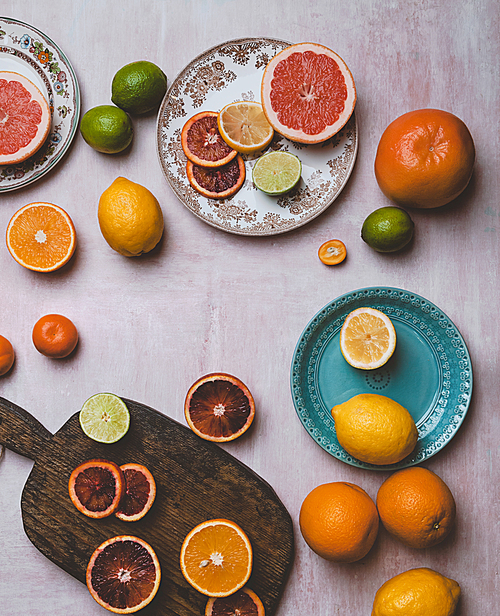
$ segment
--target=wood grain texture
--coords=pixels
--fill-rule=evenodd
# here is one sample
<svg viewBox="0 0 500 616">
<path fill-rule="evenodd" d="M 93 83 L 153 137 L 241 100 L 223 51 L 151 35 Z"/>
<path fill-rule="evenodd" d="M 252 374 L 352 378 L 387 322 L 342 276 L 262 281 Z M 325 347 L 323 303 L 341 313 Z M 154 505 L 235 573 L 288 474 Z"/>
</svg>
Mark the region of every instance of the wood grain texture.
<svg viewBox="0 0 500 616">
<path fill-rule="evenodd" d="M 54 436 L 50 435 L 33 416 L 0 397 L 0 443 L 36 461 L 23 490 L 21 508 L 25 532 L 34 545 L 48 558 L 84 584 L 87 565 L 94 550 L 108 538 L 126 534 L 138 536 L 150 543 L 158 556 L 162 571 L 162 581 L 157 596 L 140 614 L 160 616 L 191 616 L 204 613 L 207 598 L 196 591 L 184 580 L 179 565 L 180 549 L 184 538 L 194 526 L 207 519 L 224 518 L 236 522 L 248 535 L 254 551 L 254 564 L 248 585 L 261 597 L 269 616 L 274 613 L 293 559 L 293 528 L 290 516 L 270 485 L 218 446 L 200 439 L 188 429 L 151 408 L 125 399 L 131 415 L 131 426 L 126 435 L 115 444 L 99 444 L 85 436 L 79 424 L 78 413 L 74 414 Z M 68 479 L 73 469 L 80 463 L 93 458 L 109 459 L 120 465 L 131 461 L 143 464 L 151 471 L 157 484 L 157 494 L 154 505 L 145 517 L 136 522 L 124 522 L 113 516 L 99 520 L 90 519 L 76 510 L 68 495 Z"/>
</svg>

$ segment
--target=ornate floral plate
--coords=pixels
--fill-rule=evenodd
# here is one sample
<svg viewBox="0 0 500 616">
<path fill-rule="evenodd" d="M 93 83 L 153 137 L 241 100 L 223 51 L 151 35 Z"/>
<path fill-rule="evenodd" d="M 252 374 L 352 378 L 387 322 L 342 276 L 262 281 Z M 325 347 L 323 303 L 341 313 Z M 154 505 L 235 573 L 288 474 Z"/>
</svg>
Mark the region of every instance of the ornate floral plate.
<svg viewBox="0 0 500 616">
<path fill-rule="evenodd" d="M 51 170 L 61 159 L 68 149 L 76 133 L 80 114 L 80 96 L 78 83 L 73 68 L 64 54 L 50 38 L 30 25 L 10 18 L 0 17 L 0 70 L 21 73 L 37 85 L 48 101 L 52 114 L 51 132 L 43 146 L 34 156 L 19 164 L 8 166 L 0 166 L 0 193 L 24 187 L 37 180 Z"/>
<path fill-rule="evenodd" d="M 267 196 L 254 187 L 251 176 L 254 159 L 250 156 L 246 157 L 246 179 L 242 189 L 231 198 L 220 200 L 208 199 L 198 193 L 190 186 L 185 173 L 186 159 L 181 146 L 181 131 L 186 121 L 196 113 L 204 110 L 218 111 L 228 103 L 239 100 L 260 101 L 261 81 L 265 66 L 274 55 L 291 44 L 280 40 L 264 38 L 246 38 L 226 42 L 204 52 L 187 65 L 171 84 L 159 111 L 157 129 L 157 146 L 160 163 L 167 180 L 180 201 L 194 214 L 209 224 L 231 233 L 258 236 L 279 234 L 302 226 L 323 212 L 338 196 L 348 180 L 356 159 L 358 144 L 356 121 L 354 114 L 342 131 L 330 140 L 316 146 L 307 146 L 294 143 L 276 134 L 270 149 L 288 150 L 298 155 L 302 162 L 302 178 L 299 185 L 292 192 L 278 198 Z"/>
<path fill-rule="evenodd" d="M 293 400 L 298 417 L 309 434 L 322 448 L 341 461 L 356 467 L 378 470 L 394 470 L 418 464 L 440 451 L 455 435 L 466 415 L 471 398 L 473 381 L 471 362 L 466 344 L 453 322 L 435 305 L 414 293 L 395 288 L 374 287 L 357 290 L 335 299 L 314 316 L 305 329 L 296 346 L 291 369 L 291 388 Z M 407 408 L 414 418 L 419 434 L 415 450 L 405 459 L 394 465 L 377 466 L 362 462 L 349 455 L 338 443 L 330 408 L 360 393 L 376 393 L 392 398 Z M 387 364 L 380 369 L 365 371 L 351 367 L 341 355 L 339 342 L 340 330 L 345 318 L 352 310 L 363 306 L 373 307 L 386 313 L 394 324 L 397 336 L 396 350 Z"/>
</svg>

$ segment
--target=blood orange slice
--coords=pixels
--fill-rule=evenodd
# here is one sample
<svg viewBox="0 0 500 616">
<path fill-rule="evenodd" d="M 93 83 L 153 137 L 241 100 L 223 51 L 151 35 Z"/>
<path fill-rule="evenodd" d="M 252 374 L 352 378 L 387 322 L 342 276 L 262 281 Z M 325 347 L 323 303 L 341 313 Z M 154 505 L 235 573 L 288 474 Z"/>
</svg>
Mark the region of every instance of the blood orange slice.
<svg viewBox="0 0 500 616">
<path fill-rule="evenodd" d="M 203 111 L 190 118 L 183 127 L 181 135 L 181 142 L 183 150 L 187 158 L 194 164 L 209 167 L 219 167 L 226 164 L 236 157 L 237 151 L 235 150 L 224 141 L 219 131 L 217 119 L 218 113 L 210 111 Z"/>
<path fill-rule="evenodd" d="M 87 566 L 86 577 L 87 586 L 93 598 L 103 607 L 112 612 L 120 614 L 128 614 L 133 613 L 143 608 L 150 603 L 156 594 L 160 585 L 161 573 L 160 565 L 154 549 L 145 541 L 137 537 L 124 535 L 111 538 L 100 545 L 94 552 Z"/>
<path fill-rule="evenodd" d="M 246 175 L 244 161 L 240 155 L 222 167 L 205 167 L 194 164 L 188 160 L 186 170 L 188 179 L 193 188 L 207 198 L 217 199 L 221 199 L 229 197 L 236 193 L 244 183 Z"/>
<path fill-rule="evenodd" d="M 1 71 L 0 76 L 0 165 L 10 165 L 20 163 L 34 154 L 44 144 L 49 132 L 52 118 L 49 106 L 45 98 L 38 88 L 28 79 L 22 75 L 13 72 Z"/>
<path fill-rule="evenodd" d="M 236 377 L 222 373 L 212 373 L 198 379 L 189 389 L 185 400 L 185 417 L 190 427 L 197 435 L 206 440 L 217 442 L 224 442 L 234 440 L 246 432 L 252 423 L 255 415 L 255 404 L 251 393 L 244 383 Z"/>
<path fill-rule="evenodd" d="M 125 478 L 125 492 L 118 509 L 115 514 L 120 519 L 124 521 L 136 521 L 144 517 L 151 507 L 155 499 L 156 493 L 156 484 L 152 475 L 148 469 L 142 465 L 135 463 L 129 463 L 120 466 Z"/>
<path fill-rule="evenodd" d="M 245 587 L 228 597 L 210 598 L 207 604 L 205 612 L 205 616 L 229 616 L 233 615 L 244 616 L 265 616 L 265 609 L 263 604 L 259 597 L 253 591 Z"/>
<path fill-rule="evenodd" d="M 226 597 L 237 591 L 245 585 L 249 578 L 252 570 L 253 558 L 252 546 L 245 532 L 234 522 L 223 519 L 216 519 L 203 522 L 190 531 L 184 540 L 181 549 L 180 559 L 181 571 L 188 582 L 197 590 L 203 594 L 213 597 Z"/>
<path fill-rule="evenodd" d="M 293 141 L 311 144 L 323 142 L 339 132 L 349 119 L 353 112 L 356 100 L 356 89 L 351 72 L 340 56 L 326 47 L 315 43 L 300 43 L 286 48 L 271 59 L 264 72 L 261 90 L 262 105 L 267 119 L 275 131 Z"/>
<path fill-rule="evenodd" d="M 125 479 L 122 471 L 118 465 L 110 461 L 99 459 L 94 459 L 83 463 L 74 469 L 70 476 L 68 485 L 69 493 L 72 502 L 80 512 L 89 517 L 99 519 L 112 515 L 118 508 L 125 491 Z"/>
</svg>

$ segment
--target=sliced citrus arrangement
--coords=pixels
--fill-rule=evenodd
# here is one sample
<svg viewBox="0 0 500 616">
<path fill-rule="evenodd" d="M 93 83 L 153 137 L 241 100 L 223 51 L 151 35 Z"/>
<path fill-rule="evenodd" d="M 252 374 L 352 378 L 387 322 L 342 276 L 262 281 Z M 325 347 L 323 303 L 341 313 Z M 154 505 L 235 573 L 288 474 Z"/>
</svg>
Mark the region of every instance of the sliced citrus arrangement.
<svg viewBox="0 0 500 616">
<path fill-rule="evenodd" d="M 208 601 L 205 611 L 205 616 L 228 616 L 232 615 L 243 616 L 265 616 L 265 609 L 263 604 L 257 594 L 248 588 L 244 587 L 228 597 L 211 597 Z"/>
<path fill-rule="evenodd" d="M 48 357 L 56 359 L 61 359 L 70 355 L 76 347 L 79 338 L 77 329 L 73 322 L 68 318 L 62 315 L 56 314 L 49 314 L 41 317 L 36 323 L 32 332 L 32 338 L 35 348 L 42 354 Z"/>
<path fill-rule="evenodd" d="M 188 582 L 197 590 L 203 594 L 213 597 L 224 597 L 233 594 L 245 585 L 251 574 L 253 559 L 252 547 L 246 534 L 236 523 L 223 519 L 216 519 L 203 522 L 190 531 L 184 540 L 181 549 L 180 559 L 181 571 Z"/>
<path fill-rule="evenodd" d="M 311 144 L 323 142 L 339 132 L 352 115 L 356 101 L 356 89 L 352 75 L 346 64 L 338 54 L 320 44 L 305 42 L 290 46 L 274 56 L 267 65 L 262 78 L 261 96 L 264 112 L 271 126 L 280 134 L 293 141 Z"/>
<path fill-rule="evenodd" d="M 45 141 L 49 133 L 52 117 L 48 103 L 38 88 L 28 79 L 24 76 L 15 72 L 1 71 L 0 79 L 0 165 L 12 165 L 20 163 L 35 154 Z"/>
<path fill-rule="evenodd" d="M 19 264 L 28 269 L 40 272 L 50 272 L 58 269 L 67 263 L 73 254 L 76 246 L 76 232 L 70 216 L 59 206 L 48 203 L 37 202 L 26 205 L 16 212 L 8 224 L 6 235 L 7 248 L 12 256 Z"/>
<path fill-rule="evenodd" d="M 205 197 L 215 199 L 222 199 L 233 195 L 241 188 L 245 180 L 246 174 L 244 161 L 239 154 L 235 159 L 221 167 L 207 167 L 194 164 L 188 159 L 186 170 L 188 179 L 192 187 Z"/>
<path fill-rule="evenodd" d="M 318 250 L 318 257 L 325 265 L 337 265 L 344 261 L 347 255 L 347 251 L 344 243 L 340 240 L 336 239 L 332 239 L 322 244 Z"/>
<path fill-rule="evenodd" d="M 286 151 L 274 151 L 261 156 L 256 162 L 252 170 L 252 179 L 254 184 L 258 189 L 271 196 L 276 196 L 284 194 L 288 192 L 297 185 L 301 178 L 302 166 L 300 159 L 296 156 Z"/>
<path fill-rule="evenodd" d="M 143 465 L 136 463 L 129 463 L 120 466 L 125 478 L 125 490 L 118 509 L 114 514 L 123 521 L 132 522 L 143 518 L 150 509 L 155 499 L 156 493 L 156 483 L 150 471 Z"/>
<path fill-rule="evenodd" d="M 217 121 L 218 113 L 210 111 L 203 111 L 190 118 L 183 127 L 181 134 L 181 144 L 184 152 L 189 161 L 197 165 L 207 167 L 219 167 L 225 165 L 235 158 L 237 154 L 236 150 L 226 143 L 220 134 Z"/>
<path fill-rule="evenodd" d="M 379 368 L 387 362 L 394 352 L 396 345 L 396 332 L 391 320 L 386 314 L 376 309 L 365 307 L 361 307 L 351 312 L 346 318 L 340 331 L 340 346 L 342 354 L 349 364 L 356 368 L 367 370 Z"/>
<path fill-rule="evenodd" d="M 239 152 L 244 153 L 252 153 L 264 149 L 272 140 L 274 132 L 263 111 L 261 104 L 253 101 L 237 101 L 227 105 L 218 113 L 218 126 L 221 136 L 228 145 Z"/>
<path fill-rule="evenodd" d="M 76 508 L 86 516 L 97 519 L 108 517 L 117 511 L 125 490 L 125 479 L 119 466 L 113 462 L 100 459 L 93 459 L 85 462 L 76 467 L 71 473 L 68 484 L 69 495 Z"/>
<path fill-rule="evenodd" d="M 87 586 L 93 598 L 103 607 L 112 612 L 120 614 L 128 614 L 136 612 L 150 603 L 156 594 L 160 585 L 161 575 L 160 563 L 154 550 L 147 542 L 137 537 L 124 535 L 111 538 L 104 542 L 94 551 L 87 566 L 86 577 Z"/>
<path fill-rule="evenodd" d="M 105 443 L 112 443 L 116 442 L 126 434 L 130 425 L 130 413 L 125 403 L 118 396 L 108 393 L 100 393 L 92 396 L 85 402 L 79 413 L 79 421 L 84 433 L 92 439 L 98 442 Z"/>
<path fill-rule="evenodd" d="M 184 407 L 186 420 L 191 429 L 203 439 L 218 442 L 224 442 L 234 440 L 246 432 L 252 423 L 255 415 L 255 405 L 253 397 L 248 388 L 239 378 L 223 373 L 213 373 L 204 376 L 197 380 L 190 388 L 187 393 Z"/>
</svg>

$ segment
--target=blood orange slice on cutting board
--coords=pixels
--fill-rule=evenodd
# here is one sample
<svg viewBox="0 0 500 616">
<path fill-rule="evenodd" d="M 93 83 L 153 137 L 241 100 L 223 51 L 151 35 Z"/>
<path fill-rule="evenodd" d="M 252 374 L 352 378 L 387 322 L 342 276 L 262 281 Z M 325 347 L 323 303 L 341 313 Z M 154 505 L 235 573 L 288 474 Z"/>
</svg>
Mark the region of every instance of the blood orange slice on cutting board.
<svg viewBox="0 0 500 616">
<path fill-rule="evenodd" d="M 119 466 L 110 461 L 99 459 L 94 459 L 81 464 L 73 470 L 70 476 L 68 486 L 70 498 L 77 509 L 86 516 L 97 519 L 103 518 L 111 515 L 117 511 L 125 489 L 125 479 L 122 471 Z"/>
<path fill-rule="evenodd" d="M 263 604 L 259 597 L 253 591 L 245 587 L 228 597 L 210 598 L 205 609 L 205 616 L 229 616 L 233 615 L 244 616 L 265 616 L 265 609 Z"/>
<path fill-rule="evenodd" d="M 278 53 L 267 65 L 262 80 L 261 95 L 264 112 L 273 129 L 290 140 L 308 144 L 313 144 L 325 141 L 340 131 L 352 115 L 356 101 L 356 90 L 352 74 L 343 59 L 327 47 L 314 43 L 300 43 L 291 46 Z"/>
<path fill-rule="evenodd" d="M 13 72 L 4 71 L 0 73 L 0 165 L 17 164 L 32 156 L 43 144 L 48 136 L 51 124 L 51 114 L 49 106 L 45 98 L 38 88 L 28 79 L 22 75 Z"/>
<path fill-rule="evenodd" d="M 129 463 L 120 466 L 125 478 L 125 491 L 119 507 L 115 514 L 120 520 L 132 522 L 136 521 L 144 517 L 151 507 L 155 499 L 156 493 L 156 483 L 151 473 L 147 468 L 140 464 L 134 463 Z"/>
</svg>

